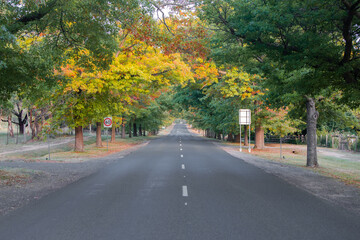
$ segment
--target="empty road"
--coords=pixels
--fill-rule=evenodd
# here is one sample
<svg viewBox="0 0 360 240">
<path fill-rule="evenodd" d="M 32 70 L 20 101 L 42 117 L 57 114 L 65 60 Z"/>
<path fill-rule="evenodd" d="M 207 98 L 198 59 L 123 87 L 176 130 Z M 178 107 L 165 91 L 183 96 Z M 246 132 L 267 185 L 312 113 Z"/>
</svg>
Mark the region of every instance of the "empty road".
<svg viewBox="0 0 360 240">
<path fill-rule="evenodd" d="M 217 147 L 209 140 L 190 134 L 185 125 L 177 124 L 169 135 L 152 140 L 149 144 L 135 152 L 107 166 L 98 172 L 49 195 L 6 216 L 0 217 L 0 240 L 7 240 L 54 240 L 99 239 L 134 240 L 142 239 L 157 240 L 209 240 L 213 239 L 228 240 L 234 239 L 255 240 L 268 239 L 345 240 L 360 240 L 360 217 L 352 214 L 289 184 L 281 179 L 231 156 Z"/>
</svg>

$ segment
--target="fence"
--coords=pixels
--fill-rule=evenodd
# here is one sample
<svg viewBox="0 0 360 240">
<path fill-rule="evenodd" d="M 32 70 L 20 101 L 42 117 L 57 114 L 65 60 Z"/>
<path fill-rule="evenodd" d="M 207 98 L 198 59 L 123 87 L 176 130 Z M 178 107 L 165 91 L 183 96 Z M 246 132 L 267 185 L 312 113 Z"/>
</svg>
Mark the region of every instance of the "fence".
<svg viewBox="0 0 360 240">
<path fill-rule="evenodd" d="M 332 135 L 322 135 L 318 136 L 318 146 L 331 148 L 335 148 L 341 150 L 347 150 L 360 152 L 360 144 L 359 137 L 354 135 L 336 134 Z"/>
<path fill-rule="evenodd" d="M 360 152 L 360 144 L 359 137 L 354 135 L 336 134 L 332 134 L 334 135 L 327 134 L 329 135 L 319 135 L 317 138 L 317 146 L 322 147 L 333 148 L 341 150 L 347 150 L 351 151 Z M 295 144 L 306 144 L 306 135 L 302 135 L 298 136 L 286 136 L 282 138 L 282 142 L 284 143 Z M 266 135 L 265 138 L 265 142 L 270 143 L 279 143 L 280 141 L 280 137 L 278 136 L 270 135 Z"/>
</svg>

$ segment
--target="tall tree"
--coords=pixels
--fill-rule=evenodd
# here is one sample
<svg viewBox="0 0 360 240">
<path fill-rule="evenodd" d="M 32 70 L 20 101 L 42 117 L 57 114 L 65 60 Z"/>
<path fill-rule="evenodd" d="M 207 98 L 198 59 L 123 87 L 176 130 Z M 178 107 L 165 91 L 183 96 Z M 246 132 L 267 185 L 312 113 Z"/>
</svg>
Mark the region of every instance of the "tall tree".
<svg viewBox="0 0 360 240">
<path fill-rule="evenodd" d="M 359 29 L 359 7 L 360 1 L 337 1 L 333 0 L 307 1 L 294 0 L 288 1 L 263 1 L 259 0 L 251 1 L 227 1 L 223 0 L 211 1 L 205 0 L 201 9 L 201 16 L 227 36 L 227 43 L 236 42 L 251 52 L 253 56 L 260 64 L 261 73 L 266 77 L 270 91 L 282 105 L 292 103 L 297 104 L 307 101 L 308 117 L 308 136 L 316 136 L 316 121 L 318 114 L 315 109 L 316 99 L 320 97 L 326 87 L 342 91 L 344 103 L 355 106 L 360 102 L 360 93 L 359 74 L 360 66 L 358 33 Z M 307 166 L 317 166 L 316 145 L 314 138 L 309 138 Z"/>
</svg>

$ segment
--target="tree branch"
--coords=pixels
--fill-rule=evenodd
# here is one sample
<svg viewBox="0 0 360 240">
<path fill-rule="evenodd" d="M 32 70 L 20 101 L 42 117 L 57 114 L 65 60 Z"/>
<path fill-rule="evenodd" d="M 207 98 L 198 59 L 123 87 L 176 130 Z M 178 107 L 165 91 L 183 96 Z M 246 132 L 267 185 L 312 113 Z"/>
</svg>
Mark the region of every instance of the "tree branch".
<svg viewBox="0 0 360 240">
<path fill-rule="evenodd" d="M 50 12 L 52 11 L 52 10 L 55 6 L 57 2 L 57 0 L 52 0 L 42 7 L 37 11 L 29 13 L 26 15 L 17 20 L 16 21 L 16 22 L 9 26 L 8 27 L 9 32 L 13 34 L 14 34 L 20 30 L 25 26 L 31 22 L 34 21 L 42 19 L 45 16 Z"/>
<path fill-rule="evenodd" d="M 163 23 L 166 28 L 167 28 L 168 32 L 174 36 L 175 36 L 175 35 L 167 24 L 165 19 L 165 15 L 161 8 L 154 3 L 153 4 L 154 6 L 157 10 L 157 16 L 159 20 Z M 161 12 L 162 16 L 162 17 L 159 16 L 159 12 Z"/>
<path fill-rule="evenodd" d="M 348 10 L 351 10 L 352 8 L 356 9 L 359 4 L 360 6 L 360 0 L 359 0 L 355 3 L 352 5 L 346 0 L 342 0 L 343 3 Z M 360 18 L 360 12 L 359 12 L 356 10 L 354 14 L 357 18 Z"/>
<path fill-rule="evenodd" d="M 171 69 L 167 69 L 169 70 L 165 70 L 161 72 L 152 74 L 150 75 L 154 76 L 158 76 L 166 73 L 171 71 Z"/>
</svg>

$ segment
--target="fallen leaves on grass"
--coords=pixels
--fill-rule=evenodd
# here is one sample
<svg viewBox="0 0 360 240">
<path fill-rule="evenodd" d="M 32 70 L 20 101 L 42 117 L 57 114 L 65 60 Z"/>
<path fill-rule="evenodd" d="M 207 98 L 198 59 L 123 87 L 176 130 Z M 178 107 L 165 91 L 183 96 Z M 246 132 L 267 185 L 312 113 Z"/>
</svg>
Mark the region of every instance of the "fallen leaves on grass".
<svg viewBox="0 0 360 240">
<path fill-rule="evenodd" d="M 23 174 L 18 174 L 2 170 L 0 170 L 0 186 L 8 186 L 19 185 L 19 184 L 23 185 L 29 182 L 30 178 L 31 177 Z"/>
</svg>

